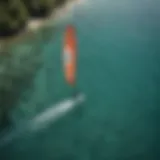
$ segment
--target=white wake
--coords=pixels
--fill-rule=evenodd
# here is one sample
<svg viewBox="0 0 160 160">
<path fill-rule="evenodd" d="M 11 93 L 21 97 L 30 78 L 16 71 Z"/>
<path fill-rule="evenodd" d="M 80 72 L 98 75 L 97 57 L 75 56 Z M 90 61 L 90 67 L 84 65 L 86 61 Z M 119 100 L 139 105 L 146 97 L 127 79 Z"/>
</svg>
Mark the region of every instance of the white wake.
<svg viewBox="0 0 160 160">
<path fill-rule="evenodd" d="M 10 130 L 10 132 L 3 137 L 4 138 L 0 140 L 0 147 L 2 147 L 6 145 L 10 142 L 16 138 L 20 137 L 21 135 L 25 136 L 25 134 L 29 134 L 28 135 L 34 132 L 39 131 L 44 128 L 48 126 L 49 124 L 53 124 L 54 123 L 62 117 L 64 116 L 72 110 L 78 106 L 78 104 L 82 103 L 85 99 L 84 95 L 78 95 L 77 97 L 68 99 L 56 104 L 57 105 L 53 105 L 48 108 L 43 112 L 38 114 L 37 116 L 25 123 L 19 126 L 18 129 L 14 130 Z"/>
<path fill-rule="evenodd" d="M 32 121 L 31 119 L 31 128 L 35 130 L 40 129 L 38 128 L 46 127 L 48 124 L 53 123 L 57 120 L 65 115 L 74 108 L 77 107 L 78 104 L 84 101 L 85 98 L 84 95 L 79 95 L 79 96 L 75 98 L 71 98 L 63 101 L 57 104 L 50 107 L 40 114 L 36 116 Z"/>
</svg>

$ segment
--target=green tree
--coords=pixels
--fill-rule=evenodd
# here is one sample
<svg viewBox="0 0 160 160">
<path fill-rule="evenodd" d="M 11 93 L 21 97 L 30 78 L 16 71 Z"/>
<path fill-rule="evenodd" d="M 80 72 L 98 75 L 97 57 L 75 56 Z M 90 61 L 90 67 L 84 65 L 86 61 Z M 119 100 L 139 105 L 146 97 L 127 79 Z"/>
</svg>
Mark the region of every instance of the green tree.
<svg viewBox="0 0 160 160">
<path fill-rule="evenodd" d="M 38 18 L 44 18 L 50 15 L 51 11 L 52 11 L 56 8 L 64 4 L 67 0 L 22 0 L 24 3 L 31 17 Z"/>
<path fill-rule="evenodd" d="M 48 16 L 49 16 L 49 15 L 54 7 L 54 4 L 55 0 L 21 0 L 23 1 L 25 5 L 28 10 L 29 13 L 31 17 L 38 18 L 44 18 Z"/>
<path fill-rule="evenodd" d="M 55 6 L 57 7 L 61 6 L 67 2 L 67 0 L 55 0 Z"/>
<path fill-rule="evenodd" d="M 28 19 L 28 14 L 26 9 L 24 5 L 21 1 L 22 0 L 0 0 L 0 36 L 10 36 L 15 34 L 24 28 L 26 23 Z"/>
</svg>

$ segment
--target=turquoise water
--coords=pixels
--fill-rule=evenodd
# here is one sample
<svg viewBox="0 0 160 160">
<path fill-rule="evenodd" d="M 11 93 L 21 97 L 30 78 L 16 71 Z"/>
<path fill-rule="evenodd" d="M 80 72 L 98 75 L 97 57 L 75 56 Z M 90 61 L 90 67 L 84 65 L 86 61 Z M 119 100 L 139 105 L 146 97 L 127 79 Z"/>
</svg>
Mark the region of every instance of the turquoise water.
<svg viewBox="0 0 160 160">
<path fill-rule="evenodd" d="M 37 159 L 42 160 L 121 160 L 149 160 L 158 158 L 156 145 L 157 141 L 156 131 L 157 117 L 157 109 L 159 105 L 159 64 L 160 60 L 156 49 L 157 45 L 156 34 L 158 31 L 158 9 L 151 1 L 125 0 L 121 1 L 101 0 L 95 1 L 88 1 L 86 5 L 77 8 L 72 18 L 67 22 L 74 24 L 77 30 L 79 46 L 78 57 L 78 77 L 77 86 L 86 96 L 86 101 L 75 110 L 65 116 L 60 120 L 47 126 L 37 132 L 24 133 L 20 135 L 1 149 L 1 154 L 3 159 L 16 160 L 33 160 Z M 44 65 L 37 74 L 32 92 L 30 93 L 30 97 L 27 101 L 20 103 L 18 115 L 18 119 L 33 117 L 48 106 L 67 98 L 72 94 L 72 89 L 67 86 L 64 80 L 61 58 L 63 33 L 66 24 L 62 24 L 59 29 L 58 33 L 54 35 L 52 30 L 48 31 L 50 35 L 43 42 L 43 55 Z"/>
</svg>

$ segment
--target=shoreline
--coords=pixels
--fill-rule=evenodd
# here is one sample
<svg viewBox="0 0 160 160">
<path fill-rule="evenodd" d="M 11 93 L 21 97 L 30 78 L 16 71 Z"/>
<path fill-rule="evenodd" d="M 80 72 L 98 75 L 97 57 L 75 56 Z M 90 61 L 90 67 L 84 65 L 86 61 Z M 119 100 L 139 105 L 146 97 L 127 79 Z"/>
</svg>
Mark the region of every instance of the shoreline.
<svg viewBox="0 0 160 160">
<path fill-rule="evenodd" d="M 51 15 L 44 19 L 30 19 L 27 24 L 24 31 L 21 32 L 15 36 L 9 37 L 4 39 L 0 39 L 1 62 L 3 62 L 0 66 L 1 71 L 0 73 L 0 77 L 2 80 L 0 83 L 0 90 L 4 90 L 6 91 L 5 98 L 3 99 L 7 99 L 11 97 L 10 101 L 1 101 L 2 107 L 0 107 L 0 129 L 3 124 L 3 120 L 5 120 L 2 116 L 7 116 L 10 111 L 11 107 L 15 105 L 17 102 L 21 93 L 21 90 L 18 90 L 18 93 L 12 92 L 19 84 L 18 85 L 15 83 L 17 79 L 19 80 L 20 78 L 20 84 L 27 85 L 29 85 L 25 83 L 31 82 L 33 77 L 41 64 L 41 52 L 39 52 L 39 48 L 33 43 L 37 43 L 37 40 L 40 39 L 38 35 L 42 32 L 44 32 L 40 29 L 49 28 L 50 28 L 54 30 L 54 26 L 56 26 L 59 22 L 63 22 L 63 20 L 67 15 L 67 18 L 70 11 L 72 12 L 72 7 L 73 9 L 76 1 L 77 3 L 77 0 L 69 0 L 67 3 L 51 12 Z M 34 47 L 32 52 L 25 50 L 21 52 L 12 50 L 12 46 L 14 49 L 14 47 L 19 50 L 20 50 L 21 45 L 23 48 L 23 42 L 25 45 L 26 41 L 30 41 L 30 47 L 31 47 L 32 43 Z M 27 59 L 27 61 L 19 63 L 19 59 Z M 27 75 L 27 81 L 23 80 L 25 79 Z M 29 70 L 25 70 L 27 69 L 29 65 Z M 34 51 L 34 48 L 36 48 L 36 51 Z M 18 61 L 18 66 L 17 63 L 17 59 Z M 13 62 L 12 60 L 13 57 Z"/>
<path fill-rule="evenodd" d="M 6 45 L 8 46 L 10 44 L 25 40 L 25 39 L 31 37 L 29 36 L 33 35 L 41 29 L 50 27 L 54 27 L 57 23 L 61 22 L 64 17 L 71 11 L 79 0 L 68 0 L 65 5 L 58 8 L 51 12 L 51 15 L 44 19 L 30 19 L 27 24 L 27 25 L 24 30 L 19 33 L 15 36 L 13 36 L 5 38 L 0 39 L 0 49 L 3 48 L 3 44 L 4 46 Z"/>
</svg>

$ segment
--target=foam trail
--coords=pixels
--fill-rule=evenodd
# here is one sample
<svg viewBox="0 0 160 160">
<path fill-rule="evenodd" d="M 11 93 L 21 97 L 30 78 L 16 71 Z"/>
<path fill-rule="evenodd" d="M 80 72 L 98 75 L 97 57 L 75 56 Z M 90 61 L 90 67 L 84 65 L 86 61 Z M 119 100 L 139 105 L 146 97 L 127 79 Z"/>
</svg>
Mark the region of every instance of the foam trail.
<svg viewBox="0 0 160 160">
<path fill-rule="evenodd" d="M 60 118 L 67 114 L 70 111 L 76 107 L 78 106 L 76 105 L 84 101 L 85 98 L 83 94 L 76 96 L 78 97 L 68 99 L 61 102 L 48 108 L 43 112 L 39 114 L 28 122 L 23 124 L 18 128 L 20 129 L 10 131 L 10 133 L 5 136 L 0 142 L 0 147 L 2 147 L 10 142 L 14 139 L 19 137 L 20 136 L 24 134 L 28 134 L 31 132 L 39 131 L 41 129 L 45 127 L 51 123 L 53 124 L 55 122 Z"/>
<path fill-rule="evenodd" d="M 35 130 L 39 129 L 43 127 L 45 127 L 49 124 L 54 122 L 63 116 L 77 106 L 77 104 L 81 103 L 84 99 L 84 96 L 83 95 L 79 95 L 79 96 L 75 98 L 71 98 L 63 101 L 57 104 L 52 106 L 45 111 L 38 115 L 32 120 L 31 121 L 31 128 Z"/>
</svg>

